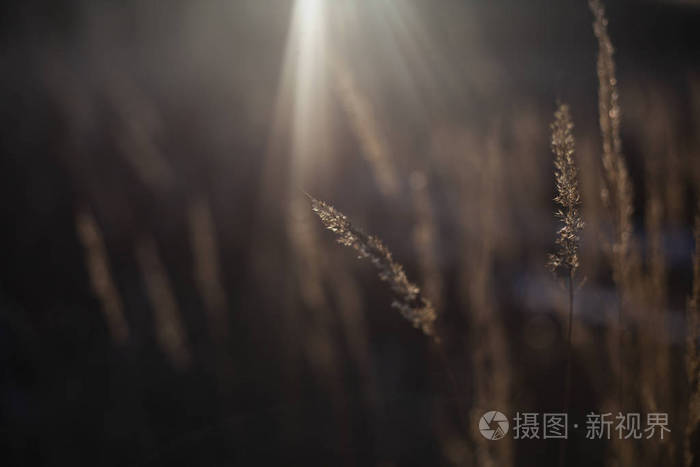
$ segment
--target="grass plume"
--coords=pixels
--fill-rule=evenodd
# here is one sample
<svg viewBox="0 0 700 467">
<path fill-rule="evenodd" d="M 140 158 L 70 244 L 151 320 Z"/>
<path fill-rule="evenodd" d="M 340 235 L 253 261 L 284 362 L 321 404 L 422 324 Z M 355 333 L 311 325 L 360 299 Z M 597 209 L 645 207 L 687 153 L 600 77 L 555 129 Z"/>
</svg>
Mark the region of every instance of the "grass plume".
<svg viewBox="0 0 700 467">
<path fill-rule="evenodd" d="M 578 252 L 580 239 L 579 234 L 584 224 L 579 209 L 581 200 L 578 188 L 578 170 L 573 159 L 575 148 L 575 140 L 572 132 L 573 125 L 568 106 L 562 103 L 555 113 L 555 121 L 551 124 L 552 136 L 551 145 L 554 156 L 555 174 L 557 194 L 554 200 L 559 206 L 555 216 L 563 223 L 557 234 L 556 244 L 558 248 L 557 252 L 549 257 L 549 265 L 551 269 L 565 268 L 572 277 L 579 265 Z"/>
<path fill-rule="evenodd" d="M 565 412 L 569 411 L 571 394 L 574 293 L 573 279 L 576 270 L 579 266 L 578 252 L 580 239 L 579 235 L 584 225 L 579 208 L 581 201 L 578 185 L 578 170 L 574 162 L 575 142 L 573 134 L 573 122 L 567 105 L 561 103 L 555 113 L 555 119 L 551 126 L 552 135 L 551 146 L 554 155 L 555 175 L 557 195 L 554 200 L 559 207 L 555 214 L 563 225 L 558 231 L 556 240 L 557 252 L 550 255 L 548 264 L 553 271 L 562 268 L 566 270 L 567 275 L 569 299 L 566 368 L 564 399 Z M 566 454 L 566 441 L 565 439 L 560 452 L 560 465 L 564 465 Z"/>
<path fill-rule="evenodd" d="M 327 203 L 310 197 L 313 211 L 317 214 L 326 228 L 338 236 L 338 243 L 352 248 L 357 251 L 360 257 L 369 259 L 374 266 L 378 270 L 380 279 L 388 283 L 396 298 L 391 306 L 395 308 L 417 328 L 423 331 L 426 335 L 435 337 L 434 323 L 436 318 L 436 312 L 432 305 L 426 298 L 422 296 L 419 287 L 409 281 L 402 266 L 394 261 L 391 253 L 377 237 L 367 234 L 355 227 L 345 215 Z"/>
<path fill-rule="evenodd" d="M 593 30 L 598 43 L 597 63 L 599 122 L 603 146 L 602 159 L 605 183 L 601 194 L 603 203 L 610 211 L 614 233 L 610 248 L 610 257 L 613 279 L 619 290 L 619 298 L 617 318 L 617 345 L 611 341 L 611 347 L 617 346 L 618 397 L 619 409 L 623 409 L 625 385 L 625 309 L 628 301 L 632 298 L 635 286 L 633 280 L 640 277 L 637 258 L 632 254 L 633 216 L 633 187 L 627 166 L 622 153 L 622 145 L 620 133 L 621 117 L 614 58 L 614 49 L 607 30 L 608 22 L 602 2 L 598 0 L 589 0 L 589 6 L 594 17 Z"/>
<path fill-rule="evenodd" d="M 602 159 L 605 176 L 604 202 L 612 211 L 614 220 L 615 236 L 612 247 L 613 259 L 613 273 L 618 284 L 626 283 L 631 262 L 629 257 L 632 238 L 633 190 L 628 169 L 622 153 L 622 146 L 620 134 L 620 109 L 614 58 L 614 49 L 607 30 L 608 21 L 606 17 L 604 8 L 600 0 L 589 0 L 589 5 L 595 19 L 593 27 L 598 43 L 597 72 L 599 84 L 598 92 L 599 102 L 599 124 L 601 132 L 603 148 Z"/>
</svg>

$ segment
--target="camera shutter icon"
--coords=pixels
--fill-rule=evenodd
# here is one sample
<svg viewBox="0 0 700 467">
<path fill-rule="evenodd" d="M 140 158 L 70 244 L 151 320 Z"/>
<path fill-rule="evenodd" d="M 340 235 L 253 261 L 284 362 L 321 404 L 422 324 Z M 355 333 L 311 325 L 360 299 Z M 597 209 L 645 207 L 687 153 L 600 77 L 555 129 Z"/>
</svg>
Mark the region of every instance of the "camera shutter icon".
<svg viewBox="0 0 700 467">
<path fill-rule="evenodd" d="M 488 411 L 479 419 L 479 429 L 483 437 L 489 440 L 498 440 L 504 437 L 507 433 L 509 429 L 509 423 L 507 417 L 502 413 L 498 411 Z"/>
</svg>

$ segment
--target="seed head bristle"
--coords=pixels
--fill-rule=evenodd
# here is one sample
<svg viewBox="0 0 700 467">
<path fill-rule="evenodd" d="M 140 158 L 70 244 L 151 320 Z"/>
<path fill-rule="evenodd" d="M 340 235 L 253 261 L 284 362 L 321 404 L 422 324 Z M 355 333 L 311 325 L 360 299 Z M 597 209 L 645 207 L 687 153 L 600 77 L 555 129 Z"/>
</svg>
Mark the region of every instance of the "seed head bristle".
<svg viewBox="0 0 700 467">
<path fill-rule="evenodd" d="M 633 187 L 627 166 L 622 153 L 622 145 L 620 133 L 621 121 L 621 114 L 615 69 L 614 49 L 607 30 L 608 22 L 603 4 L 600 0 L 589 0 L 589 6 L 594 18 L 593 29 L 598 43 L 597 72 L 599 84 L 598 89 L 599 124 L 603 143 L 602 161 L 605 175 L 605 185 L 601 194 L 604 203 L 612 212 L 615 234 L 611 250 L 612 252 L 613 273 L 618 284 L 625 284 L 635 262 L 631 256 L 633 201 Z"/>
<path fill-rule="evenodd" d="M 584 225 L 579 208 L 581 200 L 578 188 L 578 170 L 574 162 L 575 142 L 573 134 L 573 123 L 567 105 L 560 105 L 555 114 L 555 119 L 551 126 L 552 134 L 551 147 L 554 155 L 555 175 L 557 194 L 553 201 L 560 206 L 556 212 L 556 216 L 563 224 L 557 233 L 557 238 L 555 242 L 558 248 L 556 253 L 550 255 L 548 264 L 553 271 L 562 266 L 573 273 L 579 266 L 578 250 L 579 240 L 579 234 Z"/>
<path fill-rule="evenodd" d="M 436 317 L 436 313 L 432 305 L 426 298 L 422 296 L 419 287 L 409 281 L 402 266 L 393 260 L 392 254 L 377 237 L 366 234 L 358 228 L 354 227 L 346 216 L 329 204 L 311 197 L 312 210 L 317 214 L 326 228 L 336 234 L 338 242 L 355 250 L 361 258 L 368 258 L 376 269 L 381 280 L 388 283 L 395 296 L 392 306 L 396 309 L 417 328 L 422 330 L 426 335 L 435 336 L 434 324 Z"/>
</svg>

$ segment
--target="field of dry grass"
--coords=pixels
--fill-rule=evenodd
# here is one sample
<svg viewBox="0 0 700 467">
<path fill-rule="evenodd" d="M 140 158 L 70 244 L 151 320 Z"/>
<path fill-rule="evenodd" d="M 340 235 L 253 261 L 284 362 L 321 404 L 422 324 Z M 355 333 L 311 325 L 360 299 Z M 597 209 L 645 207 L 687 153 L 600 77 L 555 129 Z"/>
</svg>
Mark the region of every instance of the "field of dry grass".
<svg viewBox="0 0 700 467">
<path fill-rule="evenodd" d="M 700 466 L 700 7 L 693 2 L 572 0 L 419 2 L 414 0 L 174 2 L 167 8 L 152 2 L 73 2 L 62 8 L 16 2 L 4 14 L 0 176 L 3 254 L 0 281 L 0 465 L 223 465 L 668 466 Z M 515 417 L 524 413 L 568 413 L 567 439 L 524 439 L 516 433 Z M 666 436 L 618 437 L 618 415 L 639 414 L 645 429 L 648 414 L 666 414 Z M 481 416 L 495 409 L 511 422 L 503 439 L 490 440 L 478 429 Z M 613 421 L 610 439 L 586 436 L 588 415 L 608 413 Z"/>
</svg>

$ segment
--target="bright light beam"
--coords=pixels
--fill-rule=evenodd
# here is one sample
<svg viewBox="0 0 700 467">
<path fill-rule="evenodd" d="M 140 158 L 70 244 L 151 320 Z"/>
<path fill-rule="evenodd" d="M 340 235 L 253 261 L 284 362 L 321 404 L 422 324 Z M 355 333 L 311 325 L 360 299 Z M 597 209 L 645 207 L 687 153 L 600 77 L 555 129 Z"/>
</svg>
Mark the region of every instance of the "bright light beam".
<svg viewBox="0 0 700 467">
<path fill-rule="evenodd" d="M 293 8 L 281 79 L 278 90 L 275 125 L 271 141 L 272 151 L 288 147 L 291 152 L 290 174 L 293 187 L 302 183 L 310 163 L 326 146 L 326 141 L 328 137 L 326 111 L 328 89 L 325 70 L 326 42 L 326 9 L 325 0 L 296 0 Z M 277 140 L 282 135 L 289 135 L 290 141 L 283 145 Z"/>
</svg>

